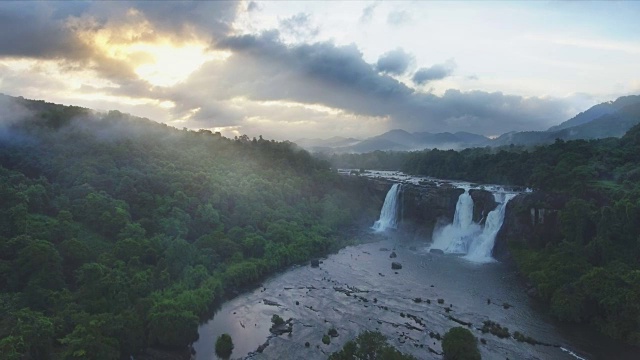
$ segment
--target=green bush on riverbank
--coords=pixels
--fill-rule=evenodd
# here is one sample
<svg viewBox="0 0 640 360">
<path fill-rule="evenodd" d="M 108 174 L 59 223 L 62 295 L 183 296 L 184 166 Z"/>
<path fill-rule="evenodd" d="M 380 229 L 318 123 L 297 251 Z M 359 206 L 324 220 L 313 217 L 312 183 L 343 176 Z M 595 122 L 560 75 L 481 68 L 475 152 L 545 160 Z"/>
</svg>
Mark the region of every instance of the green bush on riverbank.
<svg viewBox="0 0 640 360">
<path fill-rule="evenodd" d="M 401 353 L 393 347 L 389 345 L 385 336 L 379 332 L 365 331 L 359 335 L 356 339 L 349 341 L 344 345 L 343 349 L 330 355 L 328 360 L 355 360 L 359 359 L 380 360 L 417 360 L 413 356 Z"/>
<path fill-rule="evenodd" d="M 455 327 L 448 330 L 443 337 L 442 346 L 445 360 L 480 360 L 481 356 L 477 347 L 477 340 L 473 334 L 468 329 L 461 327 Z"/>
</svg>

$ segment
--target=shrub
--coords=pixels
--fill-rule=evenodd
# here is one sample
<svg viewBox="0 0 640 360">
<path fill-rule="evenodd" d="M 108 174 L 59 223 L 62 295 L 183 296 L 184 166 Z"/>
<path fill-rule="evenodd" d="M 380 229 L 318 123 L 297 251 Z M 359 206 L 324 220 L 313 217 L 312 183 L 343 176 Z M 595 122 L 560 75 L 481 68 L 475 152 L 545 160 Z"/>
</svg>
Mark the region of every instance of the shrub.
<svg viewBox="0 0 640 360">
<path fill-rule="evenodd" d="M 225 334 L 220 335 L 217 339 L 215 346 L 215 351 L 218 356 L 222 358 L 229 358 L 231 354 L 234 347 L 232 339 L 230 335 L 225 333 Z"/>
<path fill-rule="evenodd" d="M 454 327 L 447 332 L 443 337 L 442 346 L 445 360 L 480 360 L 481 356 L 477 347 L 477 340 L 473 334 L 468 329 L 461 327 Z"/>
<path fill-rule="evenodd" d="M 274 326 L 282 325 L 285 321 L 279 315 L 275 314 L 274 314 L 271 319 L 271 323 L 272 322 Z"/>
</svg>

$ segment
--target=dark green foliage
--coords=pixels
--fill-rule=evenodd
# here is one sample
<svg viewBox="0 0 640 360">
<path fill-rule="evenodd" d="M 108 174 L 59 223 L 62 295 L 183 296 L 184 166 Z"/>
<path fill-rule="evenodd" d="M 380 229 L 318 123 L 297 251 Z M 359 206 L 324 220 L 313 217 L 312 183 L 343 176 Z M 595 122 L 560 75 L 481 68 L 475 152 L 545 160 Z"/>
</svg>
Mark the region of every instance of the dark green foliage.
<svg viewBox="0 0 640 360">
<path fill-rule="evenodd" d="M 322 341 L 325 345 L 329 345 L 331 341 L 330 336 L 326 334 L 324 334 L 322 338 Z"/>
<path fill-rule="evenodd" d="M 275 314 L 274 314 L 271 319 L 271 321 L 274 326 L 278 326 L 284 324 L 285 321 L 279 315 Z"/>
<path fill-rule="evenodd" d="M 473 334 L 468 329 L 461 327 L 453 327 L 443 335 L 442 346 L 445 360 L 480 360 L 481 356 L 477 347 L 477 340 Z"/>
<path fill-rule="evenodd" d="M 63 358 L 87 358 L 118 359 L 136 355 L 149 346 L 182 349 L 197 338 L 198 322 L 211 315 L 214 306 L 226 292 L 253 283 L 281 268 L 326 254 L 347 242 L 338 236 L 346 226 L 375 214 L 379 203 L 372 206 L 358 179 L 346 180 L 330 170 L 328 164 L 294 148 L 290 143 L 246 138 L 227 139 L 207 131 L 182 131 L 160 124 L 114 112 L 95 114 L 86 109 L 16 99 L 35 114 L 3 129 L 0 139 L 0 352 L 9 359 L 50 358 L 57 353 Z"/>
<path fill-rule="evenodd" d="M 348 341 L 340 351 L 334 353 L 329 356 L 329 360 L 356 360 L 360 359 L 377 360 L 415 360 L 415 357 L 400 352 L 388 344 L 387 339 L 379 332 L 365 331 L 358 336 L 355 340 Z"/>
<path fill-rule="evenodd" d="M 232 339 L 230 335 L 225 333 L 219 336 L 216 341 L 215 347 L 215 351 L 218 356 L 224 358 L 229 358 L 232 352 L 234 347 Z"/>
<path fill-rule="evenodd" d="M 331 160 L 334 164 L 354 168 L 360 167 L 371 168 L 378 166 L 414 174 L 487 183 L 527 186 L 545 192 L 558 199 L 567 199 L 559 214 L 559 236 L 536 235 L 527 245 L 515 240 L 509 246 L 518 268 L 534 285 L 540 298 L 548 304 L 551 314 L 561 320 L 594 325 L 604 334 L 640 346 L 640 287 L 637 280 L 640 276 L 640 155 L 640 125 L 636 125 L 621 138 L 611 138 L 596 140 L 557 141 L 551 145 L 526 148 L 519 146 L 468 149 L 461 151 L 426 150 L 408 153 L 383 153 L 336 155 Z M 633 112 L 626 114 L 638 120 L 637 104 Z M 530 209 L 513 209 L 513 212 L 528 213 Z M 547 208 L 546 204 L 540 204 L 538 208 Z"/>
<path fill-rule="evenodd" d="M 525 335 L 517 331 L 516 330 L 513 334 L 513 338 L 516 340 L 520 342 L 524 342 L 534 345 L 543 344 L 531 337 Z"/>
<path fill-rule="evenodd" d="M 487 320 L 483 322 L 483 326 L 481 330 L 484 333 L 490 333 L 500 338 L 506 338 L 510 337 L 510 334 L 508 328 L 504 327 L 503 327 L 499 324 L 490 320 Z"/>
</svg>

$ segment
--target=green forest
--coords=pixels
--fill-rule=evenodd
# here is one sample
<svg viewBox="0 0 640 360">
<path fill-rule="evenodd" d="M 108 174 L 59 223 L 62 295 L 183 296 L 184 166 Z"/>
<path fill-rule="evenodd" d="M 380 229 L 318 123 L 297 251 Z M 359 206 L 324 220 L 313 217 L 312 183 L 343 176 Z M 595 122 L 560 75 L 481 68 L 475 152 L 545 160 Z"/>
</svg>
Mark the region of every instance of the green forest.
<svg viewBox="0 0 640 360">
<path fill-rule="evenodd" d="M 379 151 L 366 154 L 341 154 L 328 158 L 335 166 L 359 169 L 378 169 L 399 170 L 411 174 L 486 183 L 525 186 L 568 200 L 560 213 L 560 235 L 556 238 L 538 238 L 526 245 L 513 243 L 509 245 L 516 264 L 523 275 L 531 281 L 552 315 L 563 321 L 593 325 L 607 336 L 640 346 L 640 125 L 636 125 L 621 138 L 593 140 L 557 141 L 553 145 L 534 147 L 477 148 L 460 151 L 428 150 L 404 153 Z"/>
<path fill-rule="evenodd" d="M 231 140 L 206 130 L 181 130 L 117 112 L 97 113 L 84 108 L 64 106 L 18 98 L 14 106 L 26 112 L 24 119 L 0 125 L 0 314 L 0 351 L 3 359 L 127 359 L 146 348 L 183 349 L 197 338 L 198 323 L 211 316 L 214 306 L 229 295 L 285 267 L 331 252 L 353 240 L 342 236 L 354 224 L 375 219 L 378 207 L 365 192 L 364 180 L 339 177 L 325 161 L 319 160 L 287 143 L 241 136 Z"/>
<path fill-rule="evenodd" d="M 619 139 L 560 141 L 548 146 L 530 147 L 477 148 L 458 151 L 377 152 L 316 157 L 290 143 L 241 136 L 230 139 L 207 130 L 183 130 L 113 111 L 106 113 L 18 98 L 14 105 L 25 114 L 20 120 L 0 124 L 0 353 L 7 359 L 124 359 L 150 348 L 184 349 L 197 338 L 197 324 L 210 317 L 217 303 L 277 271 L 336 250 L 356 240 L 348 236 L 356 226 L 372 223 L 382 203 L 369 193 L 365 177 L 341 177 L 331 168 L 390 169 L 418 175 L 529 187 L 567 200 L 560 214 L 560 236 L 509 245 L 516 267 L 534 286 L 551 314 L 560 320 L 594 326 L 607 336 L 640 346 L 640 125 Z M 357 341 L 343 351 L 357 351 Z"/>
</svg>

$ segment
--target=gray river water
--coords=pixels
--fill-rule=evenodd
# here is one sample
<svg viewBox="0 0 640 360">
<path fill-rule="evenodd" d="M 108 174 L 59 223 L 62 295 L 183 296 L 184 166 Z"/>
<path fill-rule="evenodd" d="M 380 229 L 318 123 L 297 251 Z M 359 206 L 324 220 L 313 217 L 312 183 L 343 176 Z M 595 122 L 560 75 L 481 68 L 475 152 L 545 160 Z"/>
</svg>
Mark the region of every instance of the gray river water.
<svg viewBox="0 0 640 360">
<path fill-rule="evenodd" d="M 212 319 L 199 327 L 200 338 L 194 345 L 197 360 L 217 360 L 214 350 L 216 337 L 229 332 L 235 345 L 231 358 L 274 359 L 323 359 L 365 330 L 378 330 L 389 338 L 389 342 L 403 352 L 412 354 L 420 359 L 439 359 L 443 357 L 429 351 L 441 352 L 441 342 L 430 337 L 429 332 L 443 334 L 452 327 L 461 326 L 448 316 L 473 324 L 470 329 L 476 337 L 484 339 L 486 344 L 478 343 L 483 359 L 640 359 L 636 350 L 609 344 L 595 337 L 592 331 L 558 326 L 532 303 L 525 293 L 515 272 L 501 263 L 474 264 L 456 256 L 431 254 L 426 249 L 426 244 L 399 244 L 394 240 L 386 238 L 382 241 L 348 247 L 324 259 L 319 268 L 299 266 L 272 277 L 255 290 L 243 294 L 223 304 Z M 511 333 L 518 331 L 539 341 L 559 346 L 528 345 L 510 338 L 502 339 L 479 330 L 484 320 L 492 320 L 508 328 Z M 293 321 L 292 335 L 273 336 L 269 331 L 273 313 Z M 329 346 L 322 343 L 322 337 L 332 326 L 338 330 L 339 336 L 331 339 Z M 391 270 L 392 261 L 401 262 L 403 269 Z M 268 341 L 268 345 L 262 353 L 257 353 L 256 348 Z M 392 249 L 397 253 L 397 258 L 389 259 Z M 502 307 L 507 302 L 510 308 Z M 444 299 L 443 305 L 437 299 Z"/>
</svg>

